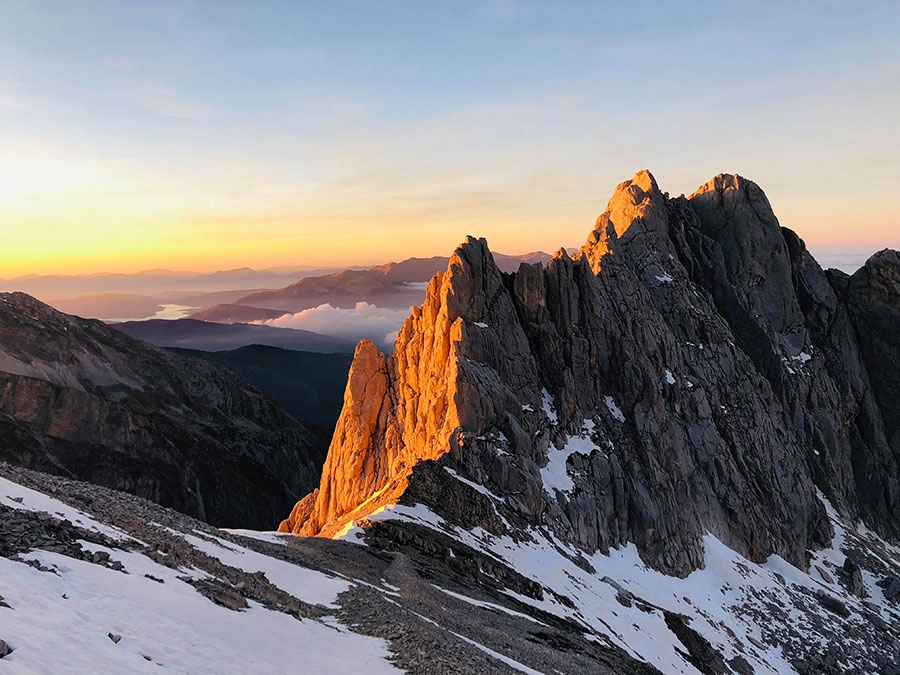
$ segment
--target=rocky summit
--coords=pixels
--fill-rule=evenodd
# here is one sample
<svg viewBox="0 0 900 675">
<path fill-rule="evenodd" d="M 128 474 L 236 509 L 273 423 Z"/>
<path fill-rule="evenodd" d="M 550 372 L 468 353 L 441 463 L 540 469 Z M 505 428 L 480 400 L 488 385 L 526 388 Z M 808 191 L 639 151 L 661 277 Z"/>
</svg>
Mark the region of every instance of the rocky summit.
<svg viewBox="0 0 900 675">
<path fill-rule="evenodd" d="M 870 535 L 890 547 L 900 536 L 900 255 L 890 250 L 875 255 L 853 276 L 820 268 L 794 231 L 781 227 L 761 187 L 738 175 L 720 174 L 690 195 L 670 199 L 647 170 L 619 185 L 584 246 L 572 255 L 561 249 L 547 264 L 522 265 L 511 275 L 498 270 L 485 240 L 469 237 L 430 283 L 424 303 L 411 311 L 388 359 L 366 341 L 357 347 L 338 424 L 318 489 L 300 501 L 279 529 L 296 534 L 361 538 L 371 545 L 404 552 L 430 570 L 438 559 L 463 576 L 545 602 L 540 576 L 521 575 L 514 548 L 553 549 L 582 570 L 597 571 L 593 559 L 634 547 L 641 565 L 674 578 L 693 578 L 720 545 L 751 566 L 780 561 L 825 580 L 813 567 L 819 551 L 832 549 L 847 558 L 876 559 L 863 544 L 850 556 L 840 543 Z M 858 646 L 837 628 L 800 629 L 759 609 L 754 630 L 763 634 L 760 648 L 777 647 L 799 672 L 877 672 L 865 668 L 897 668 L 900 644 Z M 815 648 L 798 643 L 826 634 L 848 660 L 816 661 Z M 721 640 L 725 652 L 747 641 L 732 634 Z M 877 563 L 863 570 L 874 580 Z M 742 622 L 753 612 L 741 604 Z"/>
<path fill-rule="evenodd" d="M 316 484 L 323 454 L 311 432 L 280 409 L 267 395 L 227 370 L 200 360 L 168 353 L 132 338 L 100 322 L 65 315 L 23 293 L 0 294 L 0 460 L 129 492 L 221 526 L 272 527 L 278 522 L 280 512 Z"/>
</svg>

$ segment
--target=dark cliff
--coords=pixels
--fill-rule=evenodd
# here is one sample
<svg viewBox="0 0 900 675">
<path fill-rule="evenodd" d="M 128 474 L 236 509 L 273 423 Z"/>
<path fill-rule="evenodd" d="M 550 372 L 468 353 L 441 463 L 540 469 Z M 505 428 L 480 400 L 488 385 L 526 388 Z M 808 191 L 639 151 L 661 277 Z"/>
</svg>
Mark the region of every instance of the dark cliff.
<svg viewBox="0 0 900 675">
<path fill-rule="evenodd" d="M 451 522 L 499 533 L 518 526 L 544 526 L 589 552 L 634 541 L 648 565 L 680 576 L 703 564 L 702 537 L 707 531 L 754 561 L 775 553 L 804 568 L 808 551 L 829 542 L 831 529 L 817 490 L 842 512 L 894 540 L 900 536 L 898 480 L 900 385 L 898 255 L 883 251 L 850 279 L 821 269 L 794 233 L 780 226 L 761 188 L 740 176 L 719 175 L 690 197 L 668 198 L 646 171 L 619 186 L 584 247 L 571 257 L 561 251 L 545 266 L 523 264 L 515 274 L 501 273 L 483 240 L 469 239 L 430 284 L 425 302 L 407 321 L 388 360 L 367 343 L 358 347 L 345 396 L 345 405 L 318 490 L 300 502 L 281 529 L 330 536 L 388 503 L 423 503 Z M 450 478 L 444 467 L 504 498 L 498 511 Z"/>
<path fill-rule="evenodd" d="M 0 294 L 0 460 L 126 491 L 222 526 L 272 528 L 290 505 L 317 484 L 323 453 L 307 429 L 284 412 L 264 393 L 222 367 L 162 351 L 117 331 L 100 322 L 64 315 L 23 293 Z"/>
</svg>

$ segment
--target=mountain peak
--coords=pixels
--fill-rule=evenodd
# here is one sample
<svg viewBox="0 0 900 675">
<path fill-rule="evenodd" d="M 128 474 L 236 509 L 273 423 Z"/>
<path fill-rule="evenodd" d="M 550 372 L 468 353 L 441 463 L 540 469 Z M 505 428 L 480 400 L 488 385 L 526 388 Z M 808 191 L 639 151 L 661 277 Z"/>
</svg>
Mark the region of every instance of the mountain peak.
<svg viewBox="0 0 900 675">
<path fill-rule="evenodd" d="M 691 196 L 691 199 L 696 195 L 714 191 L 735 190 L 742 190 L 747 189 L 751 185 L 759 189 L 757 185 L 752 181 L 737 174 L 719 173 L 697 189 Z"/>
<path fill-rule="evenodd" d="M 818 354 L 844 347 L 818 342 L 820 321 L 849 321 L 845 313 L 831 315 L 837 302 L 821 269 L 790 253 L 764 194 L 752 181 L 723 173 L 689 199 L 668 200 L 648 171 L 620 184 L 579 256 L 556 255 L 545 267 L 526 265 L 507 277 L 500 274 L 485 240 L 468 237 L 430 283 L 424 303 L 404 322 L 390 359 L 361 344 L 319 492 L 304 500 L 281 529 L 307 534 L 334 535 L 389 504 L 420 504 L 449 521 L 500 533 L 505 523 L 551 528 L 557 537 L 590 552 L 634 542 L 648 566 L 682 576 L 702 564 L 705 531 L 757 562 L 774 553 L 803 568 L 806 550 L 826 542 L 830 525 L 815 490 L 819 489 L 887 534 L 896 533 L 900 502 L 890 491 L 861 489 L 840 471 L 858 461 L 873 469 L 871 481 L 894 481 L 899 469 L 879 425 L 856 439 L 841 432 L 862 414 L 867 420 L 884 417 L 873 401 L 828 383 L 846 381 L 862 388 L 864 363 L 857 355 L 846 366 L 835 356 L 821 375 Z M 450 475 L 480 486 L 502 500 L 478 507 L 473 495 L 450 497 L 460 490 Z M 808 315 L 801 311 L 794 280 L 817 293 Z M 812 466 L 809 449 L 826 438 L 841 447 L 821 447 Z M 807 388 L 824 377 L 814 397 Z M 853 336 L 852 325 L 833 334 Z"/>
<path fill-rule="evenodd" d="M 688 198 L 695 208 L 707 213 L 711 210 L 725 211 L 735 213 L 746 221 L 754 221 L 750 223 L 773 229 L 779 228 L 777 219 L 763 190 L 754 182 L 737 174 L 720 173 L 700 187 Z"/>
<path fill-rule="evenodd" d="M 620 183 L 616 188 L 609 202 L 605 213 L 609 214 L 624 211 L 647 205 L 651 199 L 663 197 L 651 172 L 645 169 L 636 173 L 632 179 Z M 620 236 L 629 226 L 628 218 L 610 218 L 615 224 L 617 234 Z"/>
<path fill-rule="evenodd" d="M 631 184 L 646 192 L 659 191 L 658 186 L 655 178 L 648 169 L 643 169 L 636 173 L 631 180 Z"/>
<path fill-rule="evenodd" d="M 697 215 L 700 233 L 717 242 L 723 255 L 728 280 L 746 300 L 752 314 L 762 318 L 778 332 L 786 332 L 801 325 L 803 317 L 793 286 L 791 256 L 781 227 L 763 190 L 754 182 L 735 174 L 720 174 L 702 186 L 688 198 L 692 211 Z"/>
<path fill-rule="evenodd" d="M 496 367 L 496 391 L 485 390 L 481 383 L 483 373 L 478 364 L 490 362 L 506 351 L 514 355 L 527 350 L 527 339 L 519 326 L 513 301 L 506 290 L 500 272 L 484 239 L 467 238 L 450 257 L 446 272 L 437 273 L 429 284 L 424 303 L 414 309 L 399 331 L 392 355 L 387 360 L 371 344 L 359 344 L 346 389 L 344 408 L 336 429 L 317 495 L 304 499 L 279 529 L 303 534 L 331 536 L 383 505 L 396 503 L 405 491 L 413 468 L 421 461 L 438 459 L 449 451 L 447 440 L 461 429 L 477 433 L 499 422 L 505 425 L 509 413 L 522 410 L 511 391 L 527 391 L 535 403 L 539 400 L 534 364 L 508 361 Z"/>
<path fill-rule="evenodd" d="M 652 238 L 665 237 L 665 197 L 659 189 L 655 179 L 648 170 L 642 170 L 635 174 L 633 178 L 618 185 L 604 212 L 600 215 L 582 250 L 595 272 L 600 271 L 602 258 L 608 253 L 615 251 L 616 242 L 646 236 Z"/>
</svg>

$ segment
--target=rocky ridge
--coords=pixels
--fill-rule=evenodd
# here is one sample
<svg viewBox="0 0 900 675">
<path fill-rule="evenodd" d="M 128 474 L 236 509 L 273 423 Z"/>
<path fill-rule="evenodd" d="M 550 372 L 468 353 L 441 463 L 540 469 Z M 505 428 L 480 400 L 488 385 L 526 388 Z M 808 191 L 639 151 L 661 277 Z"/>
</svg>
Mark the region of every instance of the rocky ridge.
<svg viewBox="0 0 900 675">
<path fill-rule="evenodd" d="M 896 416 L 900 360 L 894 327 L 899 309 L 897 253 L 879 253 L 851 278 L 821 270 L 795 233 L 780 226 L 761 188 L 740 176 L 719 175 L 689 197 L 668 198 L 646 170 L 620 185 L 581 250 L 570 256 L 561 251 L 546 265 L 522 265 L 514 275 L 499 272 L 484 240 L 468 239 L 429 285 L 426 300 L 406 321 L 388 360 L 367 342 L 357 348 L 337 429 L 318 490 L 299 502 L 281 529 L 307 535 L 335 535 L 392 503 L 423 504 L 450 522 L 502 534 L 528 527 L 546 527 L 559 539 L 589 553 L 634 542 L 647 565 L 681 577 L 702 566 L 706 532 L 751 560 L 761 562 L 775 554 L 804 569 L 811 551 L 829 543 L 832 533 L 818 490 L 843 514 L 894 540 L 900 535 L 900 497 Z M 500 496 L 499 503 L 481 503 L 444 470 Z"/>
<path fill-rule="evenodd" d="M 27 467 L 89 481 L 135 494 L 219 525 L 272 527 L 281 511 L 316 484 L 323 453 L 312 433 L 282 410 L 263 392 L 221 367 L 154 348 L 101 323 L 63 314 L 23 293 L 0 294 L 0 459 Z"/>
</svg>

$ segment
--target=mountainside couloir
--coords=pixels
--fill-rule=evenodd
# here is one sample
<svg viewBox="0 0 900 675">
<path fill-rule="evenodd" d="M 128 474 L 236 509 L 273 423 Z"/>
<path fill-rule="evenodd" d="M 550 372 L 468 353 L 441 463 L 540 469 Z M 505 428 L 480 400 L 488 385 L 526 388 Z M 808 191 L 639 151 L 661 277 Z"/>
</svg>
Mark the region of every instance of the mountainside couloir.
<svg viewBox="0 0 900 675">
<path fill-rule="evenodd" d="M 63 314 L 23 293 L 0 294 L 0 460 L 129 492 L 218 525 L 270 528 L 297 497 L 315 486 L 323 455 L 310 431 L 279 408 L 267 395 L 224 368 L 162 351 L 97 322 Z"/>
<path fill-rule="evenodd" d="M 589 553 L 634 542 L 647 565 L 680 577 L 703 565 L 703 536 L 709 533 L 754 562 L 776 554 L 805 569 L 809 552 L 830 543 L 832 530 L 818 491 L 846 517 L 860 520 L 888 539 L 900 538 L 900 344 L 900 256 L 888 250 L 875 255 L 852 277 L 820 268 L 794 232 L 780 226 L 761 188 L 740 176 L 719 175 L 690 196 L 670 199 L 645 170 L 619 186 L 581 250 L 571 256 L 562 250 L 545 266 L 523 264 L 515 274 L 500 273 L 484 240 L 468 239 L 429 285 L 426 300 L 406 321 L 387 360 L 368 342 L 357 347 L 339 420 L 318 490 L 299 502 L 280 529 L 307 535 L 333 535 L 360 523 L 373 537 L 386 525 L 366 518 L 389 504 L 423 504 L 449 522 L 502 536 L 523 527 L 547 527 L 562 541 Z M 503 500 L 498 505 L 467 485 L 480 486 Z"/>
</svg>

